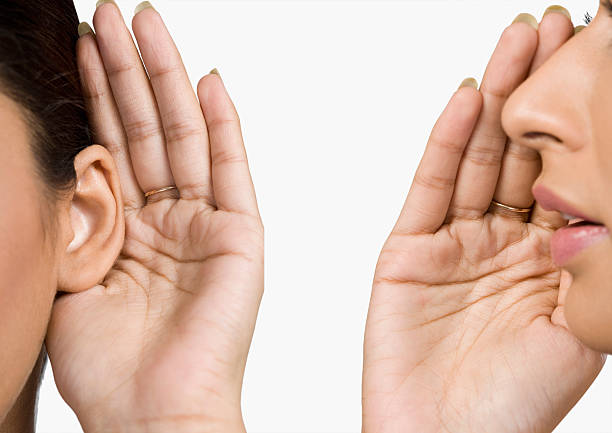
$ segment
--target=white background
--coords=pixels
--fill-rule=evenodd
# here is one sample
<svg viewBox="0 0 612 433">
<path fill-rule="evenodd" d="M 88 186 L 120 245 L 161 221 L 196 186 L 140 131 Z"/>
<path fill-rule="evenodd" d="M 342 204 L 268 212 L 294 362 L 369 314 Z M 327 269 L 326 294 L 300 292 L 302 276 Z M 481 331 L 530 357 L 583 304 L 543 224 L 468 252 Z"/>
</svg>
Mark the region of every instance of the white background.
<svg viewBox="0 0 612 433">
<path fill-rule="evenodd" d="M 180 49 L 194 84 L 213 67 L 218 67 L 241 115 L 247 148 L 266 230 L 266 290 L 246 372 L 243 401 L 245 419 L 249 432 L 360 432 L 360 395 L 362 340 L 373 272 L 378 253 L 399 212 L 431 128 L 460 82 L 470 75 L 480 80 L 501 32 L 521 12 L 531 12 L 538 20 L 549 3 L 537 0 L 423 1 L 200 1 L 157 0 L 153 3 L 163 15 Z M 588 392 L 555 432 L 612 432 L 612 367 L 607 366 Z M 38 432 L 81 432 L 75 417 L 58 395 L 49 369 L 40 394 Z M 598 0 L 564 1 L 578 25 L 587 10 L 595 16 Z M 81 19 L 91 21 L 95 0 L 75 0 Z M 125 17 L 129 20 L 137 1 L 118 0 Z"/>
</svg>

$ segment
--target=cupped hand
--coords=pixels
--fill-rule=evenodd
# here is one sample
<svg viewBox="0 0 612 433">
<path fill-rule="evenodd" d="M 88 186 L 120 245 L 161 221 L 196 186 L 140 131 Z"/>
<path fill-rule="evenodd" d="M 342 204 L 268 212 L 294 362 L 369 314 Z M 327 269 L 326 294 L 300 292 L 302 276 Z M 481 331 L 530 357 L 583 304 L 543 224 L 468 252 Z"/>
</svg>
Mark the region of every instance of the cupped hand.
<svg viewBox="0 0 612 433">
<path fill-rule="evenodd" d="M 536 203 L 530 221 L 488 210 L 492 200 L 517 208 L 528 208 L 534 203 L 530 189 L 542 166 L 536 153 L 509 141 L 501 126 L 501 110 L 509 94 L 575 33 L 571 22 L 564 14 L 552 13 L 544 16 L 538 30 L 524 22 L 513 23 L 504 31 L 488 65 L 479 90 L 469 86 L 458 89 L 434 127 L 397 224 L 383 247 L 376 269 L 365 335 L 363 382 L 363 431 L 369 433 L 396 432 L 551 432 L 596 378 L 606 358 L 586 348 L 570 333 L 564 318 L 563 303 L 569 281 L 552 262 L 548 245 L 553 231 L 566 223 L 559 214 L 543 211 Z"/>
<path fill-rule="evenodd" d="M 47 339 L 47 345 L 58 390 L 77 415 L 86 432 L 156 431 L 244 432 L 240 406 L 242 378 L 263 290 L 263 230 L 244 148 L 238 116 L 218 73 L 204 76 L 198 85 L 196 98 L 181 58 L 158 12 L 150 7 L 135 15 L 133 25 L 142 60 L 117 6 L 109 1 L 98 8 L 94 17 L 96 35 L 89 33 L 81 37 L 77 45 L 78 61 L 95 142 L 106 146 L 113 155 L 119 171 L 125 207 L 125 243 L 120 255 L 102 283 L 82 293 L 60 296 L 55 305 Z M 146 197 L 145 193 L 174 185 L 178 188 Z"/>
</svg>

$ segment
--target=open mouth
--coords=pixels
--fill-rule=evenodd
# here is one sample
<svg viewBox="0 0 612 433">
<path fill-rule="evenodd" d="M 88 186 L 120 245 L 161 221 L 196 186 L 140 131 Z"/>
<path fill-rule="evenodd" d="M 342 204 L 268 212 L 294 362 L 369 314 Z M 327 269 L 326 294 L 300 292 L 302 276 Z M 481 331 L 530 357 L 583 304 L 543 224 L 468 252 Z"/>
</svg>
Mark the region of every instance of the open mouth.
<svg viewBox="0 0 612 433">
<path fill-rule="evenodd" d="M 553 260 L 557 265 L 561 267 L 565 265 L 579 253 L 593 245 L 609 237 L 609 229 L 602 223 L 585 219 L 563 212 L 562 216 L 569 221 L 568 225 L 556 231 L 551 240 L 551 252 Z"/>
<path fill-rule="evenodd" d="M 559 266 L 563 266 L 579 253 L 593 245 L 609 237 L 609 230 L 605 225 L 598 223 L 583 220 L 571 224 L 556 231 L 551 241 L 551 252 L 554 262 Z"/>
<path fill-rule="evenodd" d="M 592 221 L 587 219 L 562 212 L 561 215 L 562 213 L 563 218 L 569 221 L 569 226 L 576 226 L 589 225 L 604 226 L 604 224 L 596 221 Z"/>
<path fill-rule="evenodd" d="M 551 252 L 554 262 L 561 267 L 565 265 L 578 254 L 584 250 L 599 242 L 609 238 L 610 234 L 609 230 L 605 225 L 598 221 L 591 219 L 577 210 L 572 206 L 541 185 L 538 185 L 533 191 L 536 198 L 545 210 L 553 210 L 561 212 L 564 218 L 571 222 L 569 225 L 558 230 L 554 234 L 551 241 Z"/>
</svg>

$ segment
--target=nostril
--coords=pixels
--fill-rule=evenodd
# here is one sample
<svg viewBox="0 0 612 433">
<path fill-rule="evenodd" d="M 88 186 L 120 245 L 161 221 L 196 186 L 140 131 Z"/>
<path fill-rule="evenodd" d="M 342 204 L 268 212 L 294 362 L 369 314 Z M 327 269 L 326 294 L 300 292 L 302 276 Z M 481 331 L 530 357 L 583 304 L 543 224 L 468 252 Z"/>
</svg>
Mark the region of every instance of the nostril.
<svg viewBox="0 0 612 433">
<path fill-rule="evenodd" d="M 557 137 L 551 134 L 546 133 L 542 132 L 528 132 L 523 134 L 523 137 L 531 141 L 549 140 L 551 139 L 559 143 L 563 142 Z"/>
</svg>

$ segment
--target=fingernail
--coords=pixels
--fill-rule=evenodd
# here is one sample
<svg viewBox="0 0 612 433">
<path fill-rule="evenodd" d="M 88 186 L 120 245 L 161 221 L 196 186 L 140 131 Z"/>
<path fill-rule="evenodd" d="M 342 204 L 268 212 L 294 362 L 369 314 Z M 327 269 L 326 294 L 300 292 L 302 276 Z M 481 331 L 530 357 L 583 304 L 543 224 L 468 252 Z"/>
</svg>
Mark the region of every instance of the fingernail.
<svg viewBox="0 0 612 433">
<path fill-rule="evenodd" d="M 584 25 L 579 25 L 574 28 L 574 35 L 575 35 L 581 31 L 587 26 Z"/>
<path fill-rule="evenodd" d="M 459 87 L 458 90 L 462 88 L 463 87 L 472 87 L 476 89 L 478 89 L 478 83 L 476 79 L 471 77 L 463 80 L 463 81 Z"/>
<path fill-rule="evenodd" d="M 149 1 L 144 1 L 142 2 L 136 6 L 134 14 L 136 15 L 146 9 L 150 8 L 154 9 L 152 5 Z"/>
<path fill-rule="evenodd" d="M 114 0 L 98 0 L 96 4 L 96 8 L 98 8 L 104 4 L 109 3 L 116 4 Z"/>
<path fill-rule="evenodd" d="M 567 17 L 571 22 L 571 16 L 568 10 L 562 6 L 558 5 L 550 5 L 545 11 L 543 16 L 545 16 L 550 13 L 554 12 L 557 13 L 561 13 Z"/>
<path fill-rule="evenodd" d="M 86 22 L 81 22 L 78 27 L 78 31 L 79 37 L 81 37 L 89 33 L 91 33 L 93 36 L 93 31 L 89 24 Z"/>
<path fill-rule="evenodd" d="M 521 13 L 516 17 L 512 23 L 521 22 L 528 24 L 532 27 L 537 30 L 538 28 L 538 23 L 535 17 L 532 15 L 528 13 Z"/>
<path fill-rule="evenodd" d="M 211 70 L 210 73 L 211 74 L 216 74 L 214 75 L 220 76 L 220 74 L 218 70 L 216 69 L 218 68 L 215 68 Z"/>
</svg>

